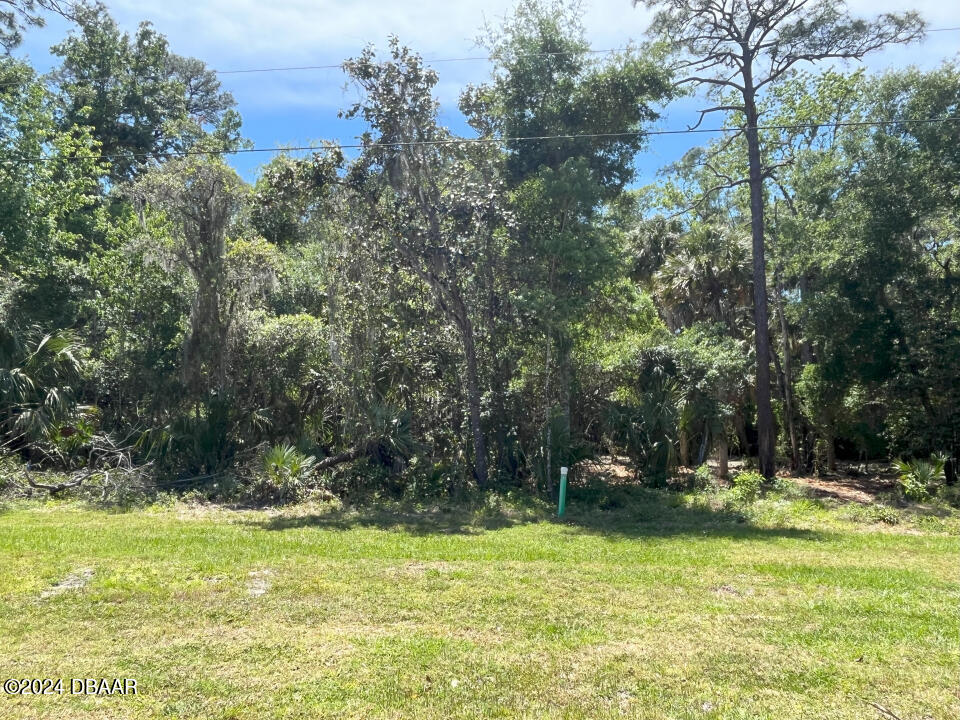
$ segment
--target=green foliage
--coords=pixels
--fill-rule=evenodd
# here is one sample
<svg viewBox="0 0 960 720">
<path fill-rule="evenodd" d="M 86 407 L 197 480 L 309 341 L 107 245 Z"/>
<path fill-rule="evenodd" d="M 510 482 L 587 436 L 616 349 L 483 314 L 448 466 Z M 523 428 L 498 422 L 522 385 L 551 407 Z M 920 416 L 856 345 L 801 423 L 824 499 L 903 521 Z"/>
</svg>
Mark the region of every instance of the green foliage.
<svg viewBox="0 0 960 720">
<path fill-rule="evenodd" d="M 766 33 L 752 58 L 759 95 L 716 70 L 744 71 L 707 28 L 718 20 L 700 3 L 657 3 L 653 27 L 717 84 L 727 126 L 769 125 L 747 143 L 733 133 L 689 153 L 654 187 L 630 190 L 648 129 L 678 91 L 664 43 L 606 55 L 590 52 L 577 3 L 522 0 L 500 25 L 485 28 L 481 41 L 494 60 L 489 80 L 462 93 L 459 110 L 484 142 L 468 143 L 441 123 L 437 73 L 396 37 L 380 55 L 370 46 L 343 66 L 360 95 L 342 115 L 362 124 L 363 151 L 348 159 L 337 147 L 321 145 L 304 158 L 279 153 L 248 184 L 219 153 L 242 147 L 233 101 L 203 62 L 177 55 L 149 23 L 124 33 L 102 5 L 79 5 L 71 34 L 54 48 L 61 65 L 42 78 L 25 62 L 0 57 L 0 422 L 3 442 L 56 465 L 84 461 L 99 438 L 126 438 L 131 463 L 155 462 L 158 481 L 212 498 L 252 488 L 250 468 L 264 481 L 263 501 L 298 497 L 296 482 L 267 478 L 257 464 L 264 446 L 290 447 L 323 466 L 316 483 L 328 490 L 387 499 L 510 489 L 547 493 L 564 465 L 605 454 L 629 456 L 641 483 L 665 486 L 677 465 L 701 466 L 711 452 L 771 471 L 753 457 L 768 438 L 767 393 L 775 398 L 780 447 L 798 470 L 833 466 L 835 458 L 924 457 L 943 447 L 956 457 L 959 439 L 960 313 L 956 288 L 960 122 L 960 78 L 956 63 L 883 75 L 791 72 L 796 62 L 853 55 L 914 36 L 920 24 L 912 14 L 852 23 L 842 7 L 819 1 L 774 12 L 765 4 L 736 4 L 728 23 Z M 20 31 L 56 2 L 16 0 L 0 16 L 0 42 L 13 46 Z M 727 498 L 745 518 L 755 490 L 736 485 Z M 755 287 L 771 308 L 759 329 L 752 318 Z M 746 168 L 759 152 L 761 182 L 747 193 Z M 758 209 L 764 214 L 753 239 L 744 230 Z M 751 255 L 762 246 L 768 258 L 765 277 Z M 937 483 L 910 480 L 917 497 Z M 889 124 L 898 116 L 938 122 Z M 710 486 L 702 465 L 692 482 Z M 719 54 L 698 67 L 698 52 Z"/>
<path fill-rule="evenodd" d="M 99 190 L 98 177 L 104 168 L 97 158 L 97 147 L 87 128 L 74 126 L 58 127 L 52 95 L 27 65 L 7 57 L 0 57 L 0 212 L 0 272 L 13 274 L 27 282 L 19 289 L 23 311 L 33 318 L 47 320 L 55 314 L 58 288 L 74 272 L 85 247 L 84 238 L 70 224 L 71 217 L 92 205 Z M 25 162 L 24 158 L 48 157 L 42 162 Z"/>
<path fill-rule="evenodd" d="M 924 501 L 936 492 L 937 486 L 944 481 L 944 469 L 946 458 L 939 456 L 932 456 L 929 461 L 919 460 L 907 461 L 900 459 L 893 461 L 899 473 L 898 477 L 899 489 L 907 499 L 915 501 Z"/>
<path fill-rule="evenodd" d="M 312 471 L 316 461 L 314 457 L 305 455 L 291 445 L 273 445 L 263 454 L 263 467 L 264 479 L 255 485 L 253 490 L 261 501 L 285 503 L 294 501 L 301 498 L 305 483 Z"/>
<path fill-rule="evenodd" d="M 781 477 L 777 477 L 773 483 L 773 490 L 775 494 L 781 497 L 793 500 L 808 498 L 810 494 L 808 488 L 791 479 Z"/>
<path fill-rule="evenodd" d="M 32 328 L 21 334 L 8 326 L 0 325 L 0 428 L 9 438 L 34 440 L 48 439 L 62 435 L 61 423 L 73 417 L 76 411 L 75 389 L 81 370 L 81 353 L 83 349 L 74 334 L 66 331 L 42 335 L 37 328 Z"/>
<path fill-rule="evenodd" d="M 31 26 L 44 26 L 44 17 L 36 11 L 40 9 L 58 8 L 55 2 L 40 0 L 9 0 L 3 4 L 3 10 L 0 14 L 0 45 L 4 50 L 8 54 L 22 42 L 22 31 Z"/>
<path fill-rule="evenodd" d="M 702 491 L 716 487 L 716 480 L 710 467 L 705 463 L 696 468 L 691 477 L 691 482 L 694 490 Z"/>
<path fill-rule="evenodd" d="M 766 480 L 763 475 L 756 471 L 742 471 L 734 476 L 732 480 L 733 487 L 728 491 L 728 495 L 735 503 L 746 504 L 748 505 L 755 502 L 759 498 L 761 490 Z"/>
<path fill-rule="evenodd" d="M 233 110 L 234 101 L 230 93 L 222 92 L 216 74 L 199 60 L 178 56 L 169 51 L 166 38 L 154 30 L 149 22 L 141 23 L 133 37 L 121 31 L 103 4 L 80 4 L 76 6 L 75 19 L 78 27 L 61 43 L 52 48 L 53 53 L 62 58 L 62 64 L 53 74 L 59 93 L 59 115 L 63 128 L 75 126 L 89 127 L 102 152 L 110 160 L 109 181 L 114 184 L 140 175 L 149 158 L 191 148 L 204 138 L 204 128 L 215 128 L 213 136 L 221 146 L 236 147 L 238 118 Z"/>
<path fill-rule="evenodd" d="M 960 486 L 956 485 L 949 485 L 943 484 L 938 488 L 937 495 L 938 499 L 952 507 L 956 508 L 960 508 Z"/>
<path fill-rule="evenodd" d="M 607 410 L 604 429 L 609 442 L 624 451 L 631 459 L 638 475 L 646 484 L 655 487 L 665 487 L 670 472 L 676 463 L 674 448 L 678 416 L 678 388 L 659 357 L 654 354 L 643 357 L 628 376 L 629 380 L 620 386 Z"/>
<path fill-rule="evenodd" d="M 901 521 L 901 516 L 896 509 L 883 504 L 878 504 L 868 509 L 868 515 L 871 521 L 891 525 L 898 525 Z"/>
<path fill-rule="evenodd" d="M 245 238 L 238 224 L 249 190 L 234 170 L 219 156 L 192 155 L 171 161 L 147 173 L 127 190 L 130 197 L 148 211 L 159 213 L 168 224 L 169 239 L 165 249 L 170 260 L 191 275 L 194 282 L 194 294 L 190 316 L 190 327 L 184 339 L 182 357 L 184 383 L 195 398 L 211 392 L 226 393 L 231 329 L 236 318 L 251 299 L 273 280 L 276 254 L 270 244 L 258 238 Z M 230 230 L 239 230 L 237 237 L 229 237 Z"/>
<path fill-rule="evenodd" d="M 336 181 L 336 171 L 344 162 L 342 152 L 335 147 L 322 152 L 315 152 L 310 159 L 297 159 L 284 155 L 278 155 L 263 167 L 254 189 L 250 221 L 254 228 L 269 241 L 278 245 L 298 245 L 308 242 L 316 231 L 330 193 L 330 189 Z"/>
</svg>

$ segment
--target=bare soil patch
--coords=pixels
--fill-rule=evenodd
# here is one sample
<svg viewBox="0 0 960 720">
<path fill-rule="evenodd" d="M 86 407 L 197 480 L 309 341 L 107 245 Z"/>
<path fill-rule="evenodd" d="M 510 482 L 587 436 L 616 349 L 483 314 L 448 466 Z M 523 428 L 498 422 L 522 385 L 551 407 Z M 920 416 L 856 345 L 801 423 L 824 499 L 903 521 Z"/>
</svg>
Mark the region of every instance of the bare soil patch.
<svg viewBox="0 0 960 720">
<path fill-rule="evenodd" d="M 784 472 L 780 474 L 806 488 L 812 497 L 833 499 L 841 502 L 865 504 L 877 504 L 879 496 L 893 492 L 896 487 L 896 474 L 879 464 L 875 471 L 867 472 L 862 465 L 840 463 L 837 472 L 829 475 L 794 475 Z M 615 456 L 602 456 L 594 461 L 586 461 L 578 465 L 572 478 L 575 483 L 577 478 L 592 477 L 610 485 L 632 485 L 638 482 L 628 458 Z M 729 471 L 731 476 L 743 469 L 743 460 L 730 460 Z M 695 468 L 680 467 L 677 471 L 678 481 L 693 472 Z M 716 475 L 718 470 L 715 459 L 706 461 Z"/>
<path fill-rule="evenodd" d="M 879 495 L 892 492 L 895 488 L 895 480 L 891 477 L 886 477 L 882 475 L 870 475 L 855 477 L 838 475 L 819 477 L 806 476 L 790 477 L 794 481 L 810 490 L 811 494 L 817 497 L 830 498 L 846 502 L 854 502 L 862 504 L 872 504 L 877 502 Z"/>
<path fill-rule="evenodd" d="M 69 574 L 57 584 L 41 592 L 40 599 L 45 599 L 70 591 L 82 589 L 92 578 L 94 574 L 94 570 L 90 568 L 83 568 Z"/>
<path fill-rule="evenodd" d="M 271 585 L 270 575 L 272 575 L 272 571 L 268 569 L 253 571 L 249 572 L 249 577 L 247 585 L 248 594 L 253 597 L 258 597 L 264 595 L 269 589 Z"/>
</svg>

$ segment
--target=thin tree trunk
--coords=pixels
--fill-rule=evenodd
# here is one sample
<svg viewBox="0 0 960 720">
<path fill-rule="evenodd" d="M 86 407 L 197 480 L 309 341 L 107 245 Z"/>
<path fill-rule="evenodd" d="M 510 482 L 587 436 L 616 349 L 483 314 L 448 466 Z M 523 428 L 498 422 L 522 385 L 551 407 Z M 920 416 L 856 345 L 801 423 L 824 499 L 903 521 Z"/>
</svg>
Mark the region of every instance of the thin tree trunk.
<svg viewBox="0 0 960 720">
<path fill-rule="evenodd" d="M 702 465 L 706 458 L 709 440 L 709 428 L 707 423 L 705 423 L 697 462 L 698 466 Z"/>
<path fill-rule="evenodd" d="M 741 455 L 750 455 L 750 445 L 746 430 L 746 425 L 742 410 L 738 410 L 734 416 L 734 425 L 737 436 L 742 448 Z"/>
<path fill-rule="evenodd" d="M 402 243 L 395 245 L 415 273 L 430 286 L 441 309 L 453 322 L 460 333 L 466 367 L 466 376 L 465 380 L 469 418 L 475 453 L 474 469 L 478 484 L 482 488 L 486 487 L 488 480 L 487 449 L 481 423 L 481 395 L 473 325 L 467 307 L 455 278 L 446 282 L 442 281 L 435 267 L 423 267 L 424 258 Z M 428 209 L 433 237 L 441 238 L 435 207 Z M 421 193 L 421 202 L 425 207 L 429 207 L 424 199 Z M 436 258 L 429 258 L 431 262 L 436 263 Z"/>
<path fill-rule="evenodd" d="M 514 478 L 517 470 L 513 462 L 513 458 L 508 456 L 507 440 L 508 436 L 507 413 L 507 407 L 505 393 L 506 379 L 509 375 L 505 360 L 497 360 L 495 365 L 492 392 L 492 413 L 494 421 L 494 435 L 497 471 Z"/>
<path fill-rule="evenodd" d="M 781 342 L 783 358 L 783 382 L 785 410 L 791 449 L 791 470 L 798 471 L 800 464 L 800 459 L 792 396 L 792 388 L 791 355 L 789 341 L 789 330 L 782 304 L 782 289 L 778 281 L 777 286 L 775 300 L 776 311 L 779 318 L 781 330 Z"/>
<path fill-rule="evenodd" d="M 476 353 L 472 324 L 467 316 L 462 316 L 461 321 L 462 336 L 467 372 L 466 382 L 468 401 L 469 418 L 474 445 L 475 461 L 475 472 L 478 484 L 481 488 L 485 488 L 488 482 L 487 453 L 485 439 L 481 424 L 481 415 L 480 392 Z"/>
<path fill-rule="evenodd" d="M 680 430 L 678 443 L 679 443 L 680 464 L 685 467 L 690 467 L 689 439 L 687 431 L 685 429 Z"/>
<path fill-rule="evenodd" d="M 572 344 L 568 337 L 560 337 L 559 342 L 560 355 L 558 367 L 559 371 L 561 418 L 561 430 L 564 442 L 569 442 L 571 431 L 571 386 L 572 380 L 571 357 Z"/>
<path fill-rule="evenodd" d="M 832 433 L 827 433 L 824 440 L 825 446 L 827 468 L 829 472 L 835 472 L 836 468 L 836 458 L 834 437 Z"/>
<path fill-rule="evenodd" d="M 718 439 L 718 454 L 719 476 L 722 479 L 726 479 L 729 474 L 728 462 L 729 458 L 729 451 L 727 438 L 725 432 L 720 432 Z"/>
<path fill-rule="evenodd" d="M 552 451 L 552 424 L 550 396 L 551 356 L 551 351 L 552 337 L 547 333 L 545 368 L 544 397 L 545 432 L 546 436 L 545 459 L 546 488 L 548 495 L 552 497 L 553 491 L 553 482 L 551 469 Z"/>
<path fill-rule="evenodd" d="M 753 286 L 755 335 L 757 424 L 758 436 L 758 461 L 761 474 L 771 480 L 775 474 L 774 454 L 775 446 L 775 432 L 770 393 L 770 341 L 769 337 L 764 236 L 763 178 L 757 125 L 758 117 L 752 85 L 752 70 L 749 63 L 744 68 L 744 96 L 747 123 L 746 134 L 748 148 L 753 267 Z"/>
</svg>

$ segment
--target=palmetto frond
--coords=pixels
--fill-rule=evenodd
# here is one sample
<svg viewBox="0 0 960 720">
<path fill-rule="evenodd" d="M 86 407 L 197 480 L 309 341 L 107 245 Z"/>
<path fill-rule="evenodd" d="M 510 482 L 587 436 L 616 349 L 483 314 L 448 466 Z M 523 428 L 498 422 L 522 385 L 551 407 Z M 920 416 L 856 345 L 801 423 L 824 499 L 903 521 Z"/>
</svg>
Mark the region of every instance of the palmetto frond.
<svg viewBox="0 0 960 720">
<path fill-rule="evenodd" d="M 69 415 L 74 410 L 74 395 L 73 382 L 79 377 L 81 366 L 79 352 L 81 347 L 75 336 L 69 330 L 41 335 L 34 328 L 20 336 L 7 327 L 0 342 L 3 347 L 0 357 L 5 363 L 0 369 L 0 426 L 28 437 L 47 436 L 58 422 Z"/>
</svg>

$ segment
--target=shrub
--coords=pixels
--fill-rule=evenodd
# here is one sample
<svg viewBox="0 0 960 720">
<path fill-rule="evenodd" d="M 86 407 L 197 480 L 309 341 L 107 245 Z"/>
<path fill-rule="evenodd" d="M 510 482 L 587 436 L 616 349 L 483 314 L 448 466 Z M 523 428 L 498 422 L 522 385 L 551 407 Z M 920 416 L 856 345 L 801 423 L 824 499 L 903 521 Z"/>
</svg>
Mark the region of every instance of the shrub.
<svg viewBox="0 0 960 720">
<path fill-rule="evenodd" d="M 934 455 L 927 461 L 920 460 L 906 461 L 900 459 L 893 461 L 899 472 L 898 482 L 900 491 L 907 500 L 922 501 L 928 499 L 937 486 L 944 481 L 945 457 Z"/>
<path fill-rule="evenodd" d="M 956 485 L 941 485 L 937 493 L 938 498 L 944 502 L 956 508 L 960 508 L 960 486 Z"/>
<path fill-rule="evenodd" d="M 272 502 L 291 502 L 300 498 L 303 492 L 305 482 L 317 460 L 312 456 L 307 456 L 291 445 L 273 445 L 265 453 L 263 459 L 263 475 L 252 487 L 254 499 Z"/>
<path fill-rule="evenodd" d="M 753 471 L 745 471 L 737 474 L 733 479 L 733 488 L 729 491 L 734 500 L 747 504 L 752 503 L 758 499 L 762 487 L 766 479 L 759 472 Z"/>
<path fill-rule="evenodd" d="M 847 520 L 860 523 L 881 523 L 889 525 L 898 525 L 901 520 L 901 513 L 895 508 L 881 502 L 874 505 L 864 505 L 853 503 L 842 507 L 838 515 Z"/>
<path fill-rule="evenodd" d="M 786 478 L 775 478 L 773 487 L 776 493 L 786 499 L 794 500 L 807 499 L 809 495 L 808 490 L 796 482 Z"/>
<path fill-rule="evenodd" d="M 871 521 L 875 522 L 879 522 L 891 525 L 897 525 L 900 521 L 900 515 L 895 508 L 890 507 L 883 504 L 878 504 L 871 507 L 868 512 Z"/>
<path fill-rule="evenodd" d="M 709 466 L 705 463 L 696 468 L 691 478 L 693 489 L 700 491 L 708 489 L 714 486 L 715 482 L 713 474 Z"/>
</svg>

